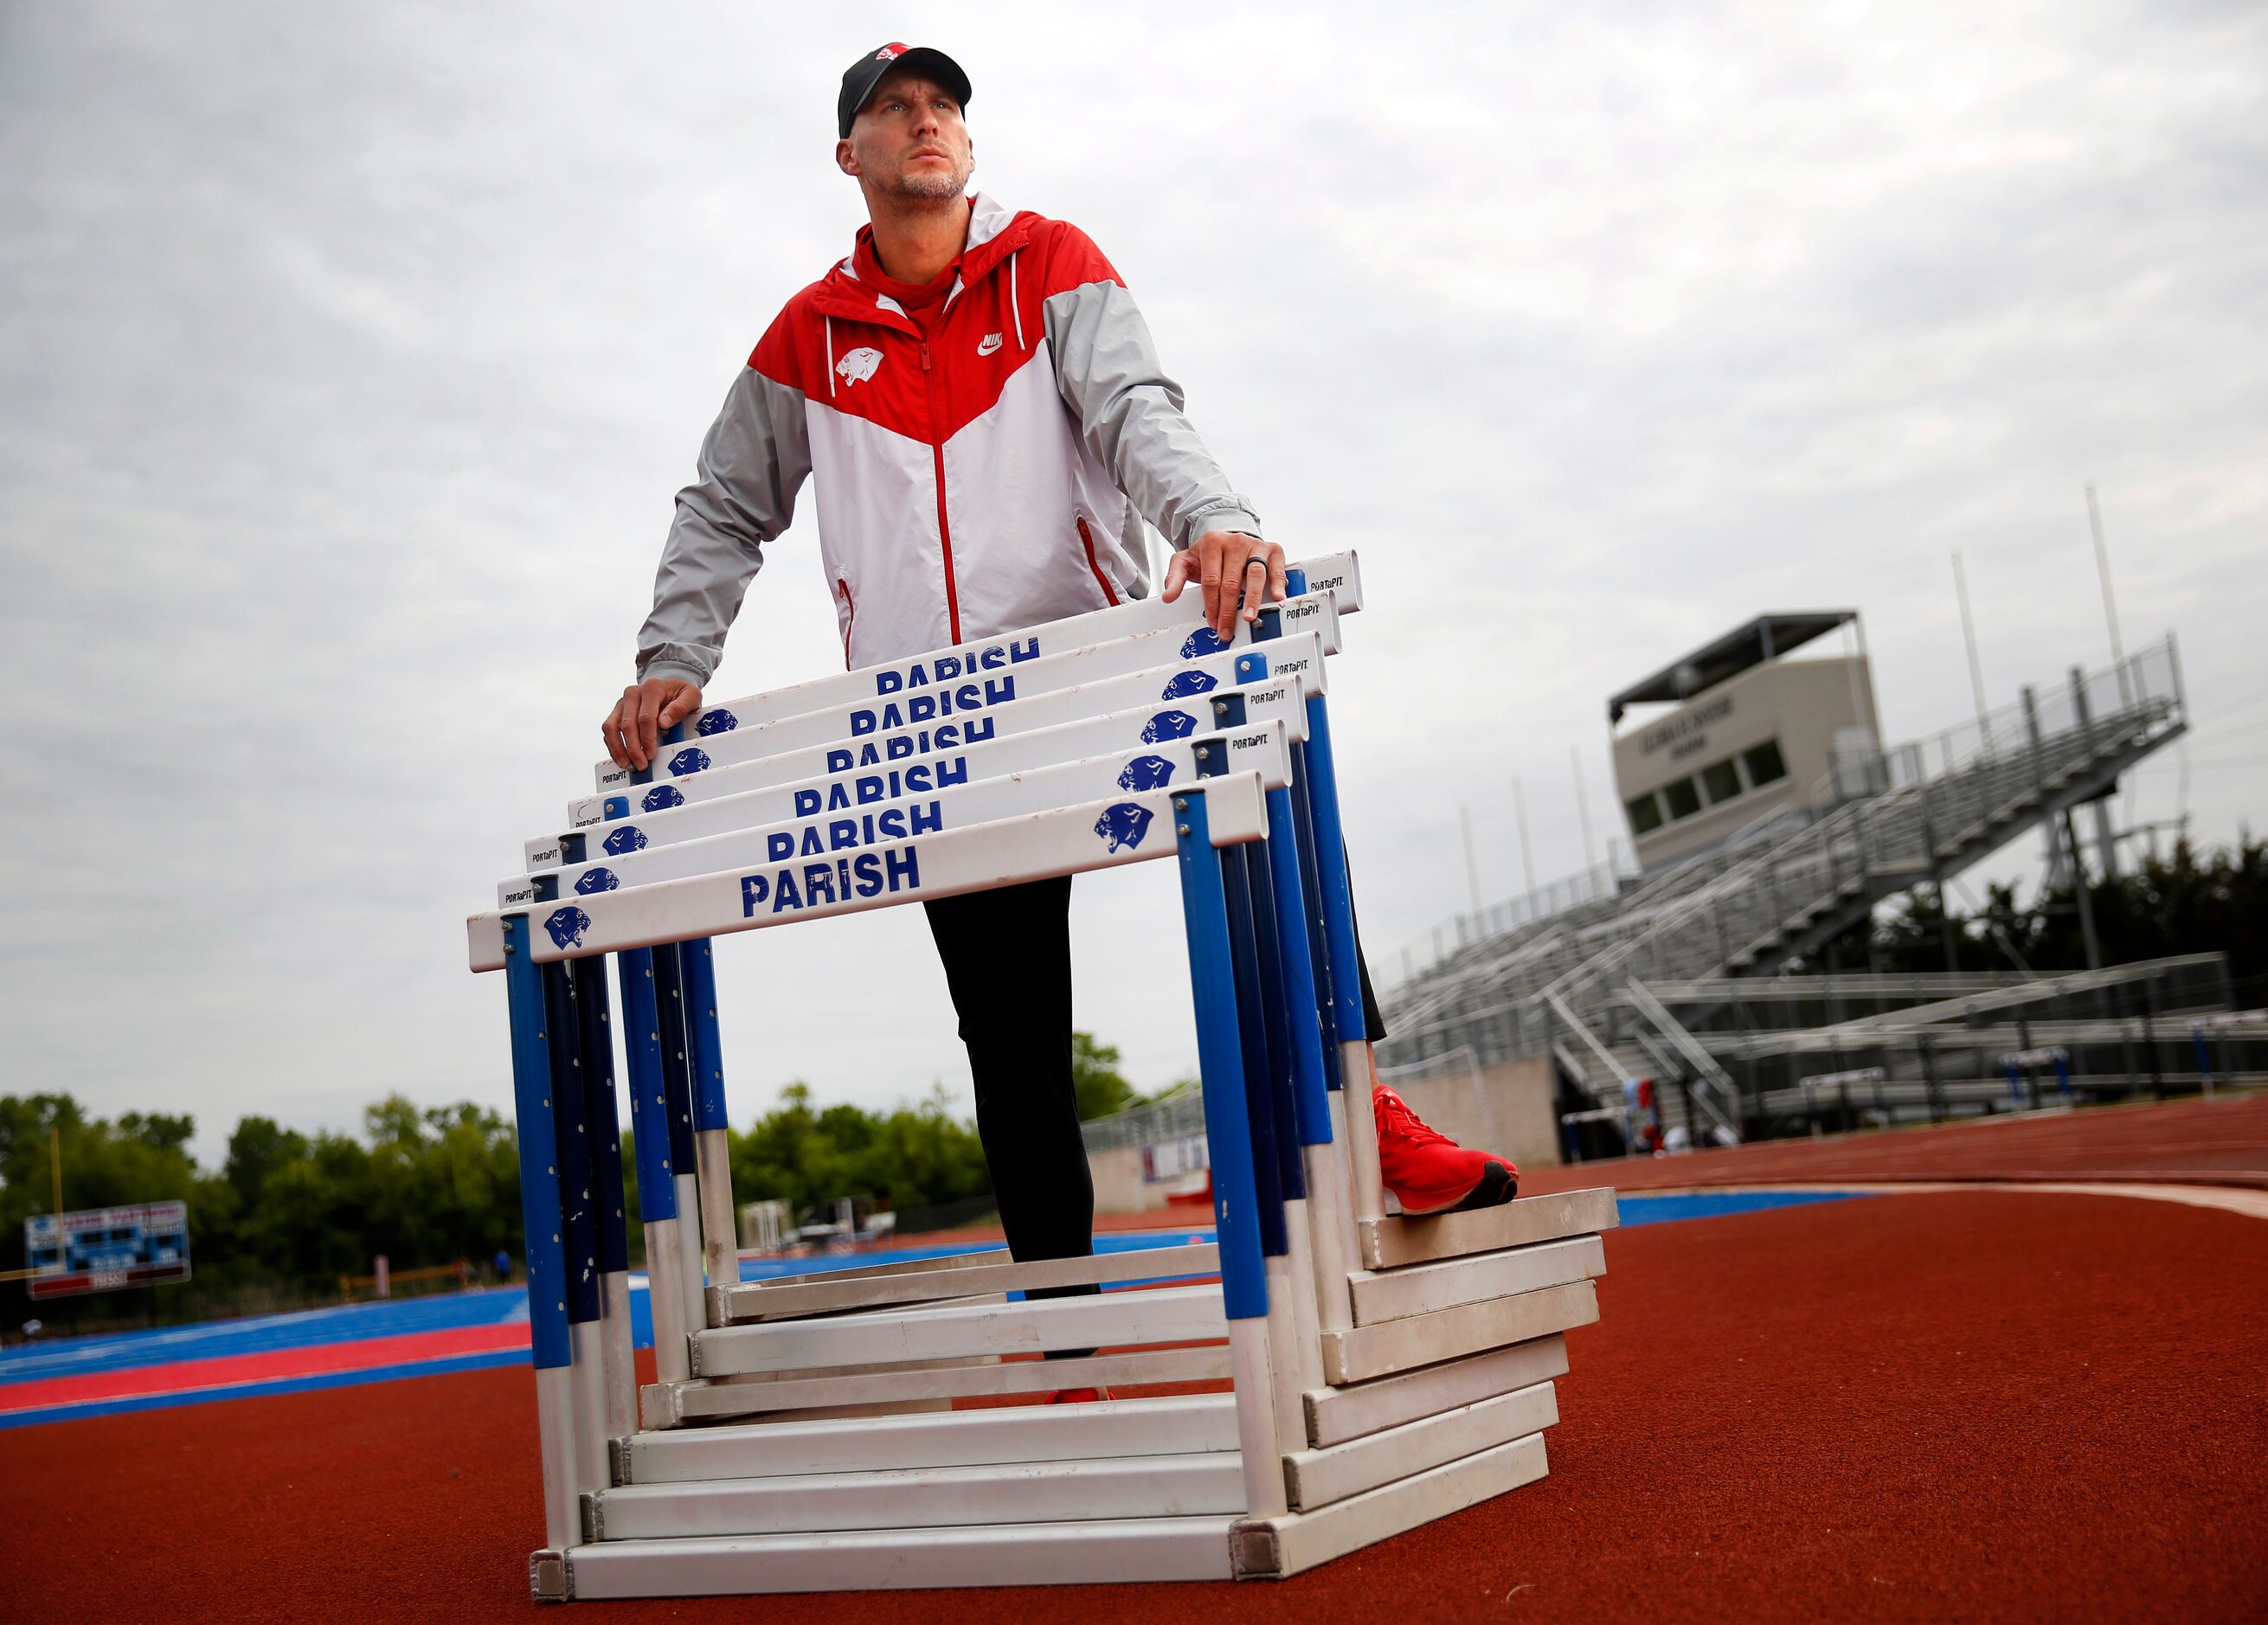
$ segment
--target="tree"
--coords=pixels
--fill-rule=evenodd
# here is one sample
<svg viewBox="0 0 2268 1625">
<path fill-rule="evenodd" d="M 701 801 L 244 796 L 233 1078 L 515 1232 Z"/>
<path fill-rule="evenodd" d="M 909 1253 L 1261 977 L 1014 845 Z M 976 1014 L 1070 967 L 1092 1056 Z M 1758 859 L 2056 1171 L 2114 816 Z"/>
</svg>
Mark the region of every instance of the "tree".
<svg viewBox="0 0 2268 1625">
<path fill-rule="evenodd" d="M 2268 842 L 2247 833 L 2234 846 L 2200 852 L 2184 840 L 2165 856 L 2152 855 L 2113 880 L 2094 879 L 2087 886 L 2102 961 L 2114 964 L 2205 952 L 2226 952 L 2232 978 L 2241 984 L 2268 974 Z M 1962 968 L 2024 969 L 2043 974 L 2084 967 L 2087 956 L 2075 888 L 2069 880 L 2041 891 L 2029 906 L 2019 905 L 2013 886 L 1990 883 L 1981 908 L 1952 921 Z M 1861 921 L 1833 941 L 1833 957 L 1845 969 L 1867 963 L 1869 930 L 1875 959 L 1888 973 L 1933 972 L 1945 968 L 1940 915 L 1933 897 L 1918 893 L 1907 895 L 1875 921 Z M 1824 969 L 1830 954 L 1824 945 L 1800 962 L 1808 970 Z"/>
<path fill-rule="evenodd" d="M 740 1200 L 777 1199 L 801 1213 L 846 1196 L 865 1196 L 893 1210 L 954 1202 L 990 1191 L 989 1173 L 973 1126 L 952 1116 L 941 1086 L 918 1104 L 902 1104 L 886 1114 L 875 1114 L 847 1103 L 814 1111 L 809 1086 L 799 1081 L 783 1089 L 779 1105 L 756 1121 L 745 1135 L 735 1130 L 729 1137 L 735 1194 Z"/>
<path fill-rule="evenodd" d="M 240 1201 L 248 1206 L 257 1204 L 269 1176 L 280 1166 L 307 1155 L 307 1138 L 295 1131 L 284 1129 L 266 1116 L 252 1115 L 241 1118 L 229 1142 L 224 1163 L 224 1176 Z"/>
<path fill-rule="evenodd" d="M 1116 1046 L 1102 1044 L 1086 1031 L 1072 1032 L 1072 1074 L 1079 1118 L 1084 1121 L 1111 1115 L 1139 1102 L 1141 1097 L 1116 1069 L 1122 1053 Z"/>
</svg>

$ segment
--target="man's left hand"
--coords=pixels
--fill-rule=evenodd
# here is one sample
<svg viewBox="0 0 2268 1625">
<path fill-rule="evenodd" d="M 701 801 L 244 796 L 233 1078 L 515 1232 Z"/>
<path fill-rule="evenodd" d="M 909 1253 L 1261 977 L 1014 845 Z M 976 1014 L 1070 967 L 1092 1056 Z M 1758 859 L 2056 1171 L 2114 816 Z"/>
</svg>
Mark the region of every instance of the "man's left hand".
<svg viewBox="0 0 2268 1625">
<path fill-rule="evenodd" d="M 1238 619 L 1253 622 L 1265 601 L 1284 599 L 1287 588 L 1282 548 L 1241 532 L 1216 531 L 1204 533 L 1191 546 L 1173 555 L 1160 594 L 1164 602 L 1174 602 L 1191 578 L 1202 583 L 1206 622 L 1225 640 L 1232 636 Z"/>
</svg>

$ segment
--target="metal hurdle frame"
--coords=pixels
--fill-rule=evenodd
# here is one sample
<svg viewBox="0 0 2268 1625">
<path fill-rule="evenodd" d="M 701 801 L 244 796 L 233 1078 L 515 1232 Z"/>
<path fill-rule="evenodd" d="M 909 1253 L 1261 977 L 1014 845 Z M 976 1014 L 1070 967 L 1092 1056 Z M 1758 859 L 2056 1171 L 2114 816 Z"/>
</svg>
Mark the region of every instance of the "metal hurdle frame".
<svg viewBox="0 0 2268 1625">
<path fill-rule="evenodd" d="M 1414 1224 L 1382 1213 L 1352 915 L 1322 668 L 1337 639 L 1333 592 L 1360 603 L 1352 555 L 1292 570 L 1292 598 L 1225 647 L 1143 607 L 1134 636 L 1067 647 L 1110 629 L 1105 611 L 946 657 L 978 672 L 989 650 L 1045 680 L 1001 695 L 974 750 L 992 775 L 939 790 L 921 846 L 964 857 L 924 886 L 912 841 L 869 826 L 857 854 L 915 870 L 909 886 L 851 893 L 850 859 L 826 904 L 756 918 L 749 888 L 828 813 L 823 787 L 856 773 L 837 739 L 899 746 L 862 691 L 902 692 L 877 668 L 703 711 L 691 738 L 740 738 L 637 777 L 666 795 L 601 778 L 600 823 L 637 834 L 637 844 L 598 842 L 589 799 L 570 806 L 571 831 L 527 843 L 532 872 L 499 888 L 504 908 L 470 921 L 475 967 L 507 973 L 544 1471 L 546 1545 L 530 1559 L 536 1597 L 1287 1574 L 1540 1476 L 1563 1331 L 1595 1317 L 1596 1230 L 1614 1223 L 1611 1193 L 1583 1193 Z M 734 1231 L 711 930 L 748 929 L 1165 855 L 1122 853 L 1109 820 L 1169 820 L 1183 905 L 1215 1192 L 1215 1244 L 1179 1261 L 1136 1254 L 1014 1265 L 997 1253 L 742 1285 Z M 835 1480 L 778 1478 L 803 1464 L 950 1461 L 954 1439 L 981 1427 L 1024 1460 L 1117 1441 L 1102 1460 L 1070 1461 L 1105 1514 L 1057 1523 L 1044 1487 L 985 1481 L 997 1505 L 976 1526 L 913 1523 L 948 1482 L 893 1485 L 887 1527 L 804 1539 L 674 1537 L 686 1502 L 622 1486 L 676 1479 L 702 1450 L 739 1474 L 701 1492 L 720 1515 L 796 1529 L 798 1498 L 845 1488 Z M 1123 1380 L 1232 1378 L 1236 1494 L 1224 1489 L 1223 1401 L 1123 1401 L 1027 1420 L 1002 1410 L 827 1420 L 889 1402 L 907 1381 L 873 1355 L 888 1338 L 938 1393 L 973 1393 Z M 604 953 L 616 954 L 657 1360 L 641 1428 L 630 1349 L 627 1254 Z M 1171 743 L 1122 731 L 1163 698 L 1211 739 L 1172 748 L 1193 778 L 1094 800 L 1109 751 L 1068 761 L 1050 749 Z M 977 1324 L 1036 1326 L 1035 1348 L 1152 1342 L 1226 1335 L 1226 1354 L 1105 1356 L 938 1375 Z M 1218 1297 L 1204 1287 L 985 1308 L 983 1292 L 1131 1280 L 1171 1262 L 1221 1276 Z M 1040 866 L 1003 872 L 965 857 L 1003 841 L 1049 853 Z M 792 1413 L 820 1420 L 656 1433 L 702 1417 Z M 1100 810 L 1093 832 L 1108 852 L 1083 863 L 1061 839 Z M 1189 1454 L 1161 1464 L 1141 1451 L 1186 1434 Z M 826 1375 L 855 1344 L 857 1375 Z M 1031 1521 L 996 1520 L 1027 1501 Z"/>
</svg>

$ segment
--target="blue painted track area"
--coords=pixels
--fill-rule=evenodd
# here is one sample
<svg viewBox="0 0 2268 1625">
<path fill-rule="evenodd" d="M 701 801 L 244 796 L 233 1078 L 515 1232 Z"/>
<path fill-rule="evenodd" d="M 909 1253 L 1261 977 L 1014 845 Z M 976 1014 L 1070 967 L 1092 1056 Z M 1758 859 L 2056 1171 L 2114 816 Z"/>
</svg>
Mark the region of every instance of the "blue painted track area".
<svg viewBox="0 0 2268 1625">
<path fill-rule="evenodd" d="M 36 1343 L 0 1350 L 0 1429 L 102 1415 L 338 1386 L 527 1362 L 527 1307 L 524 1288 L 504 1287 Z M 1733 1215 L 1848 1199 L 1837 1192 L 1736 1191 L 1623 1195 L 1618 1203 L 1624 1227 Z M 932 1259 L 972 1249 L 962 1241 L 858 1253 L 743 1259 L 743 1279 L 770 1279 L 858 1266 Z M 1213 1239 L 1209 1226 L 1174 1230 L 1102 1232 L 1094 1239 L 1099 1253 L 1171 1248 Z M 631 1276 L 632 1336 L 638 1348 L 652 1347 L 652 1335 L 644 1274 Z"/>
</svg>

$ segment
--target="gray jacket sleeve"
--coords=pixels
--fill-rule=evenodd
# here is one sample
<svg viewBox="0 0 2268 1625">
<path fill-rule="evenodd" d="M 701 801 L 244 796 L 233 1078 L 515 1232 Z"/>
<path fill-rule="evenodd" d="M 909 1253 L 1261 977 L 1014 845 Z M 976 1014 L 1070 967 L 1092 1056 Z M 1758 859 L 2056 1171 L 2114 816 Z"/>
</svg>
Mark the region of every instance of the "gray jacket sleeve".
<svg viewBox="0 0 2268 1625">
<path fill-rule="evenodd" d="M 1187 548 L 1210 530 L 1236 530 L 1260 536 L 1260 521 L 1251 504 L 1233 489 L 1184 415 L 1182 389 L 1162 371 L 1149 329 L 1130 291 L 1115 282 L 1097 281 L 1051 296 L 1042 307 L 1059 392 L 1075 416 L 1086 447 L 1112 474 L 1138 511 L 1152 522 L 1176 551 Z"/>
<path fill-rule="evenodd" d="M 697 482 L 681 489 L 656 579 L 653 606 L 637 637 L 637 669 L 640 679 L 676 678 L 704 686 L 721 658 L 725 635 L 762 560 L 762 548 L 788 527 L 798 491 L 812 468 L 803 394 L 746 366 L 735 379 L 700 450 Z"/>
</svg>

